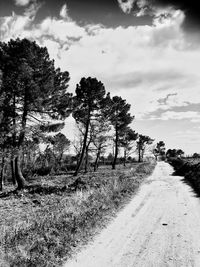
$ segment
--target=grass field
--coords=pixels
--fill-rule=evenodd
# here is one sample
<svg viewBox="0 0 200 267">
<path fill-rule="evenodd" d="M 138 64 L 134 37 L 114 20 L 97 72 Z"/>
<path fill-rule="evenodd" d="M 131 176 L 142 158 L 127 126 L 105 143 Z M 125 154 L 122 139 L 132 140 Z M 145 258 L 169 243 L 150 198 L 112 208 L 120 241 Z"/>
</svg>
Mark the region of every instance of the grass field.
<svg viewBox="0 0 200 267">
<path fill-rule="evenodd" d="M 133 164 L 125 168 L 119 166 L 117 170 L 113 170 L 106 168 L 101 168 L 98 172 L 85 174 L 79 176 L 78 183 L 74 183 L 75 179 L 72 175 L 38 177 L 36 181 L 36 186 L 18 193 L 6 195 L 0 198 L 0 229 L 1 233 L 0 240 L 0 266 L 4 267 L 11 266 L 50 266 L 61 266 L 63 262 L 83 244 L 89 240 L 95 232 L 99 231 L 118 210 L 132 197 L 146 177 L 151 174 L 155 166 L 154 162 L 149 163 Z"/>
</svg>

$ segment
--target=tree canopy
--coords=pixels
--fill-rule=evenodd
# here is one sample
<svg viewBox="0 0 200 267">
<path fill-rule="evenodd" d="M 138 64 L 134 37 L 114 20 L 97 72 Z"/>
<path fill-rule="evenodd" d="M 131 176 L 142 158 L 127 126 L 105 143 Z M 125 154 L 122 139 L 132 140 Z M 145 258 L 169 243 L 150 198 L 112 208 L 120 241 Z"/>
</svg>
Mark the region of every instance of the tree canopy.
<svg viewBox="0 0 200 267">
<path fill-rule="evenodd" d="M 120 136 L 123 136 L 124 132 L 124 131 L 129 124 L 133 121 L 134 117 L 134 116 L 131 115 L 130 110 L 131 105 L 127 103 L 125 99 L 123 99 L 119 96 L 115 96 L 111 98 L 110 99 L 110 95 L 107 95 L 107 104 L 108 102 L 107 108 L 107 112 L 109 115 L 109 119 L 114 129 L 115 135 L 114 133 L 115 153 L 112 168 L 115 169 L 118 153 L 120 142 Z"/>
<path fill-rule="evenodd" d="M 95 117 L 99 116 L 99 112 L 100 112 L 105 94 L 105 88 L 102 82 L 97 80 L 98 79 L 94 78 L 89 77 L 87 78 L 82 78 L 79 85 L 78 83 L 76 89 L 76 94 L 74 97 L 74 105 L 73 116 L 75 119 L 77 123 L 82 123 L 84 127 L 84 135 L 82 149 L 79 162 L 76 171 L 74 175 L 77 175 L 79 171 L 82 164 L 85 153 L 87 147 L 87 143 L 89 134 L 91 121 L 95 119 Z"/>
<path fill-rule="evenodd" d="M 54 61 L 50 59 L 47 49 L 45 47 L 41 47 L 34 42 L 24 39 L 17 39 L 15 40 L 11 40 L 7 43 L 0 42 L 0 70 L 2 74 L 2 81 L 0 91 L 0 98 L 2 101 L 0 111 L 3 116 L 3 120 L 1 120 L 1 128 L 4 127 L 4 131 L 9 131 L 9 135 L 4 140 L 5 143 L 9 143 L 12 148 L 13 153 L 13 157 L 15 161 L 15 176 L 19 187 L 23 187 L 25 183 L 20 168 L 20 153 L 27 133 L 32 125 L 36 124 L 45 125 L 49 125 L 51 120 L 64 120 L 69 114 L 71 110 L 70 102 L 71 100 L 71 95 L 67 91 L 69 79 L 69 72 L 61 72 L 60 68 L 55 68 Z M 4 124 L 7 125 L 5 130 Z"/>
</svg>

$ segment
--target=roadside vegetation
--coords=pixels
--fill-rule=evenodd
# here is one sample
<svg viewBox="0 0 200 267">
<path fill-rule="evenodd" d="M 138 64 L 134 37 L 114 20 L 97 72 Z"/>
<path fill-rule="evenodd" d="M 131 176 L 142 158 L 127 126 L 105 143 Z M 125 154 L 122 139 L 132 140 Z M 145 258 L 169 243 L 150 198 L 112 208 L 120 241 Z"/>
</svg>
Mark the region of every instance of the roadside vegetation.
<svg viewBox="0 0 200 267">
<path fill-rule="evenodd" d="M 96 78 L 84 76 L 76 86 L 74 94 L 68 92 L 70 76 L 68 72 L 55 67 L 54 60 L 50 58 L 47 48 L 41 47 L 35 42 L 25 39 L 16 39 L 5 43 L 0 41 L 0 190 L 0 228 L 1 232 L 0 243 L 0 266 L 58 266 L 81 243 L 86 241 L 96 229 L 102 225 L 106 218 L 113 214 L 135 193 L 142 182 L 152 171 L 155 165 L 155 161 L 147 162 L 146 151 L 149 157 L 154 154 L 155 159 L 164 151 L 164 143 L 153 147 L 153 138 L 137 133 L 131 126 L 135 118 L 131 111 L 131 106 L 126 100 L 117 95 L 112 96 L 106 89 L 103 83 Z M 69 116 L 74 119 L 77 129 L 72 141 L 68 139 L 64 130 L 65 122 Z"/>
<path fill-rule="evenodd" d="M 196 152 L 193 157 L 185 158 L 170 158 L 169 160 L 170 164 L 174 167 L 175 171 L 175 175 L 177 175 L 184 176 L 185 180 L 186 181 L 190 184 L 197 193 L 199 196 L 200 192 L 200 157 L 197 157 L 195 156 Z"/>
<path fill-rule="evenodd" d="M 115 171 L 108 167 L 99 169 L 98 173 L 93 173 L 81 175 L 77 179 L 72 175 L 67 176 L 42 177 L 40 181 L 47 190 L 42 192 L 36 190 L 36 193 L 25 190 L 0 199 L 0 208 L 1 212 L 0 225 L 1 234 L 0 241 L 0 266 L 59 266 L 82 244 L 88 241 L 96 230 L 97 231 L 132 197 L 146 177 L 151 174 L 155 166 L 155 161 L 131 164 L 126 167 L 118 165 Z M 65 186 L 66 190 L 59 190 Z M 47 188 L 51 188 L 50 192 Z M 51 189 L 54 188 L 54 193 Z"/>
</svg>

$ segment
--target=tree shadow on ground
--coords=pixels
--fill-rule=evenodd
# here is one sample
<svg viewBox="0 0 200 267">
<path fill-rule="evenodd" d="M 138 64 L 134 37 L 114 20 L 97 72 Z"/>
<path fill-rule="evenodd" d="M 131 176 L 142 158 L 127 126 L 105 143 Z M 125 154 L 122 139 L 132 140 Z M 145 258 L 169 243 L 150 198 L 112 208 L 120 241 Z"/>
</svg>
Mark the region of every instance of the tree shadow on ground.
<svg viewBox="0 0 200 267">
<path fill-rule="evenodd" d="M 192 190 L 192 192 L 193 192 L 195 197 L 200 198 L 200 190 L 197 185 L 196 185 L 184 177 L 182 177 L 181 181 L 189 186 Z"/>
<path fill-rule="evenodd" d="M 47 195 L 51 194 L 55 194 L 59 195 L 63 193 L 64 192 L 70 194 L 78 190 L 86 190 L 87 188 L 86 182 L 84 182 L 80 177 L 68 185 L 61 186 L 55 185 L 48 185 L 36 184 L 32 184 L 26 185 L 24 189 L 22 190 L 15 189 L 7 191 L 0 193 L 0 198 L 4 198 L 8 197 L 13 196 L 19 197 L 24 195 L 25 194 L 30 194 L 28 195 L 36 194 Z"/>
<path fill-rule="evenodd" d="M 182 177 L 181 182 L 182 182 L 187 185 L 191 188 L 191 192 L 195 194 L 193 195 L 198 198 L 200 198 L 200 190 L 196 184 L 194 183 L 193 183 L 185 177 L 176 171 L 175 170 L 172 174 L 172 176 L 180 176 Z"/>
</svg>

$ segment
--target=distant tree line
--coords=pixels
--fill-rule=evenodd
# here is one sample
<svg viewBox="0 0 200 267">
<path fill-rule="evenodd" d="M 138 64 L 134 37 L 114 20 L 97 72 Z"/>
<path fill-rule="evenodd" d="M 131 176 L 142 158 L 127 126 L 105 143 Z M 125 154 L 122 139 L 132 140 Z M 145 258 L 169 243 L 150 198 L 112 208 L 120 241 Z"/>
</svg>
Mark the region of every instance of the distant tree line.
<svg viewBox="0 0 200 267">
<path fill-rule="evenodd" d="M 119 159 L 119 149 L 123 149 L 123 158 L 122 163 L 125 165 L 134 149 L 138 154 L 138 162 L 143 161 L 145 151 L 147 146 L 153 144 L 153 139 L 147 136 L 136 133 L 130 126 L 135 117 L 130 112 L 131 105 L 119 96 L 111 96 L 105 89 L 104 84 L 95 78 L 82 78 L 75 91 L 74 95 L 67 91 L 70 77 L 68 72 L 55 67 L 54 62 L 50 57 L 46 48 L 26 39 L 16 39 L 5 43 L 0 41 L 0 157 L 0 189 L 2 190 L 4 178 L 9 177 L 18 189 L 23 189 L 26 185 L 28 177 L 39 174 L 47 174 L 51 171 L 57 173 L 61 171 L 67 172 L 69 166 L 76 165 L 73 169 L 75 177 L 82 169 L 87 172 L 90 165 L 91 155 L 93 159 L 93 170 L 97 171 L 100 160 L 106 160 L 104 155 L 107 150 L 113 151 L 111 165 L 114 170 Z M 71 114 L 76 122 L 79 133 L 79 137 L 72 141 L 60 132 L 64 126 L 64 121 Z M 76 156 L 69 156 L 69 147 L 74 146 Z M 42 144 L 46 149 L 41 149 Z"/>
</svg>

